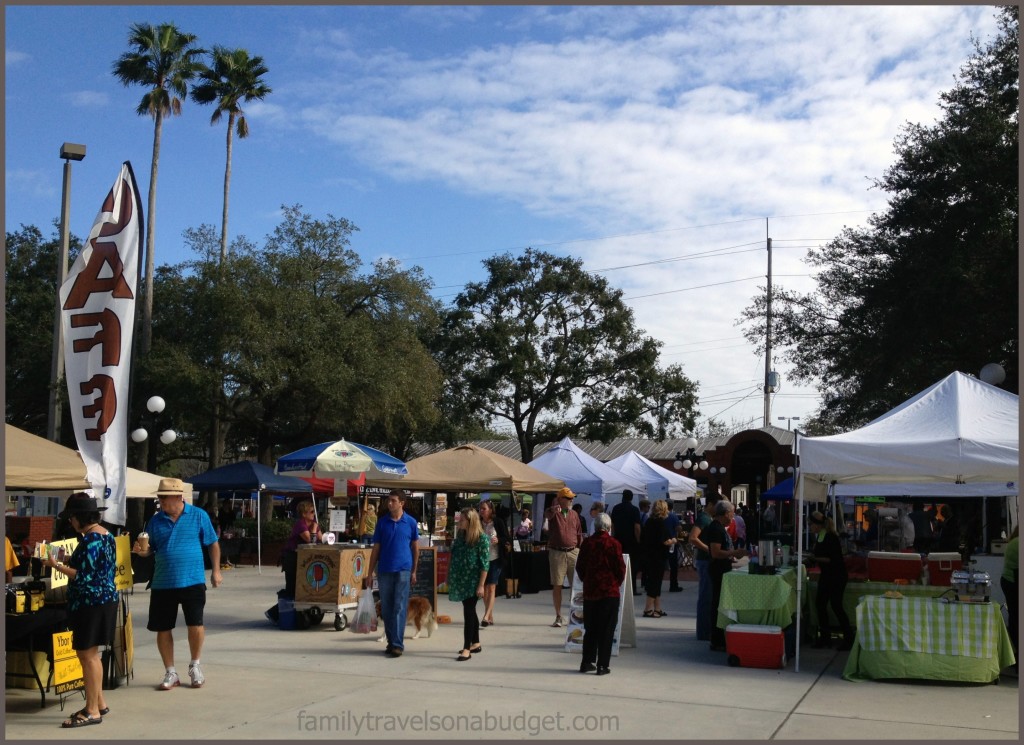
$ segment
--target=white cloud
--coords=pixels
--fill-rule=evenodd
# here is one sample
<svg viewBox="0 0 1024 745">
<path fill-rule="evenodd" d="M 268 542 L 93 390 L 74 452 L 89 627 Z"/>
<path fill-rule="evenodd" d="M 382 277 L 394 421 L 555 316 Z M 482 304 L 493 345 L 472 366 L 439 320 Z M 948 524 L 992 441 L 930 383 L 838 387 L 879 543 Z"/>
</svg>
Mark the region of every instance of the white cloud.
<svg viewBox="0 0 1024 745">
<path fill-rule="evenodd" d="M 95 108 L 108 106 L 110 102 L 110 97 L 106 92 L 88 91 L 75 91 L 69 95 L 72 105 L 81 108 Z"/>
<path fill-rule="evenodd" d="M 29 54 L 8 48 L 9 49 L 5 49 L 5 67 L 9 67 L 26 62 L 32 58 Z"/>
</svg>

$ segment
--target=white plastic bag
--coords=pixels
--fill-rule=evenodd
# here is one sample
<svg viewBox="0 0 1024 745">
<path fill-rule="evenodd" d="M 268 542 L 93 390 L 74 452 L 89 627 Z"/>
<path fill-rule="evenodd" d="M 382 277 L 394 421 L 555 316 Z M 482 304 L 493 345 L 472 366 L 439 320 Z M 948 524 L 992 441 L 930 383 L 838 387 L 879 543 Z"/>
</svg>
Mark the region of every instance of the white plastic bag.
<svg viewBox="0 0 1024 745">
<path fill-rule="evenodd" d="M 364 589 L 359 598 L 353 621 L 349 627 L 352 632 L 360 634 L 374 633 L 377 629 L 377 620 L 375 606 L 373 599 L 372 591 Z"/>
</svg>

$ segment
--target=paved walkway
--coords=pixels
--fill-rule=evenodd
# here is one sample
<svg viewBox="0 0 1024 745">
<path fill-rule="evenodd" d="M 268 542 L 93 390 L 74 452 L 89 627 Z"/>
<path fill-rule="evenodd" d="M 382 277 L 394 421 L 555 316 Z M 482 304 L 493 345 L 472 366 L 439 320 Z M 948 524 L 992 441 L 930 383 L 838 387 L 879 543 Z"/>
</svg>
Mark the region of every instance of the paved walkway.
<svg viewBox="0 0 1024 745">
<path fill-rule="evenodd" d="M 636 596 L 638 643 L 612 659 L 610 676 L 579 675 L 579 657 L 561 651 L 563 630 L 548 627 L 554 616 L 550 591 L 509 601 L 500 595 L 495 610 L 496 626 L 481 630 L 484 651 L 461 665 L 453 660 L 461 644 L 461 606 L 439 595 L 440 611 L 454 618 L 430 639 L 407 640 L 407 654 L 395 660 L 383 656 L 383 646 L 372 637 L 334 631 L 330 615 L 315 629 L 285 632 L 269 625 L 262 614 L 283 582 L 277 569 L 242 567 L 225 572 L 225 585 L 208 593 L 206 646 L 202 658 L 208 683 L 201 689 L 154 690 L 163 673 L 152 634 L 145 629 L 149 593 L 139 587 L 130 600 L 135 626 L 135 669 L 130 684 L 106 693 L 111 712 L 102 724 L 67 733 L 59 730 L 60 719 L 80 706 L 80 697 L 70 699 L 63 714 L 52 692 L 41 710 L 37 690 L 6 690 L 6 740 L 114 740 L 481 739 L 885 740 L 914 739 L 1019 740 L 1018 679 L 1004 676 L 996 686 L 879 682 L 850 683 L 840 677 L 846 653 L 802 648 L 801 671 L 733 668 L 694 637 L 696 583 L 684 581 L 685 591 L 662 596 L 669 615 L 660 619 L 641 618 L 642 598 Z M 184 672 L 188 663 L 183 627 L 177 630 L 177 667 Z"/>
</svg>

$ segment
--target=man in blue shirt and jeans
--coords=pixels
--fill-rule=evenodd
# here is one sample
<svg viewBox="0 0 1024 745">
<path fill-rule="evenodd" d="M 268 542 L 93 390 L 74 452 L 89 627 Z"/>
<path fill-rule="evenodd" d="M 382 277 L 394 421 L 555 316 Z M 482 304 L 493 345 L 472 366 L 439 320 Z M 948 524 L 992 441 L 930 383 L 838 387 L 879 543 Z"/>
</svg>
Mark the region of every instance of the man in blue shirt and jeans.
<svg viewBox="0 0 1024 745">
<path fill-rule="evenodd" d="M 184 502 L 183 483 L 180 479 L 161 479 L 157 492 L 160 507 L 147 524 L 148 544 L 144 552 L 137 539 L 133 551 L 146 556 L 151 551 L 155 554 L 154 570 L 151 582 L 150 609 L 147 628 L 157 633 L 157 647 L 165 667 L 165 676 L 157 690 L 169 690 L 181 684 L 174 665 L 173 633 L 180 604 L 186 625 L 191 658 L 189 673 L 192 688 L 201 688 L 206 681 L 200 666 L 200 656 L 205 636 L 203 617 L 206 598 L 206 584 L 203 547 L 208 546 L 212 565 L 211 584 L 216 589 L 222 582 L 219 544 L 217 535 L 208 514 L 204 510 Z"/>
<path fill-rule="evenodd" d="M 386 501 L 387 514 L 378 517 L 373 539 L 374 543 L 363 585 L 364 590 L 370 589 L 375 568 L 377 572 L 382 615 L 387 639 L 386 655 L 395 658 L 401 656 L 404 650 L 403 640 L 411 585 L 414 583 L 418 559 L 418 524 L 412 516 L 404 512 L 405 494 L 398 490 L 392 490 Z"/>
</svg>

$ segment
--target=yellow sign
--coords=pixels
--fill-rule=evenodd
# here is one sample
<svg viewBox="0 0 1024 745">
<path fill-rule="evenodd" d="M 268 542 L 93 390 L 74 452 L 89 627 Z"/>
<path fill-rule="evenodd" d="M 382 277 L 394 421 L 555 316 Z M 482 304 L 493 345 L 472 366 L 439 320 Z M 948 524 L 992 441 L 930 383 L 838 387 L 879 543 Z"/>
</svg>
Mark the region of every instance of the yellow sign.
<svg viewBox="0 0 1024 745">
<path fill-rule="evenodd" d="M 55 693 L 60 694 L 84 688 L 83 670 L 76 654 L 72 647 L 72 631 L 66 631 L 53 634 L 54 683 Z"/>
<path fill-rule="evenodd" d="M 115 584 L 115 588 L 120 591 L 128 590 L 132 588 L 133 584 L 133 574 L 131 564 L 131 546 L 130 539 L 128 534 L 123 534 L 115 538 L 116 549 Z"/>
<path fill-rule="evenodd" d="M 59 541 L 55 541 L 49 544 L 49 550 L 52 554 L 58 549 L 64 549 L 64 557 L 61 561 L 66 565 L 69 561 L 71 556 L 79 542 L 77 538 L 73 538 Z M 52 571 L 51 576 L 50 588 L 54 589 L 68 585 L 68 576 L 58 571 Z"/>
</svg>

